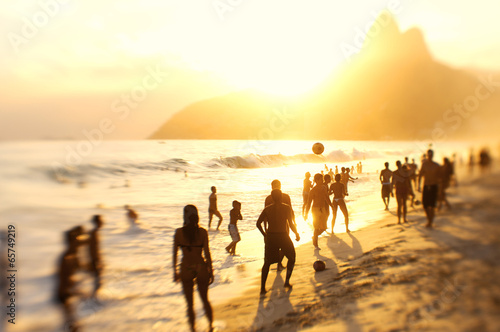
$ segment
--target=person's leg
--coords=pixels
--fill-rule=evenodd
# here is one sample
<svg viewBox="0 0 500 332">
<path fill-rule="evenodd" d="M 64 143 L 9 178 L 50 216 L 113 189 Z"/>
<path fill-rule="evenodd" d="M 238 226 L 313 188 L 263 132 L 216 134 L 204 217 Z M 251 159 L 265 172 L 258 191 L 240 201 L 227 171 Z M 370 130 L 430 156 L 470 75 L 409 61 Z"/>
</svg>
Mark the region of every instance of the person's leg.
<svg viewBox="0 0 500 332">
<path fill-rule="evenodd" d="M 287 266 L 287 271 L 285 280 L 284 287 L 290 288 L 293 286 L 290 284 L 290 280 L 294 267 L 296 258 L 296 254 L 294 246 L 291 240 L 287 234 L 287 237 L 283 239 L 283 246 L 282 250 L 288 261 Z"/>
<path fill-rule="evenodd" d="M 208 294 L 209 280 L 208 271 L 207 271 L 200 273 L 200 274 L 197 279 L 198 291 L 203 304 L 204 310 L 210 325 L 210 330 L 214 329 L 213 328 L 213 311 L 210 303 L 208 299 Z"/>
<path fill-rule="evenodd" d="M 349 221 L 348 213 L 346 205 L 344 201 L 342 201 L 341 205 L 340 203 L 340 208 L 342 212 L 344 215 L 345 220 L 346 232 L 350 232 L 349 227 L 348 229 Z"/>
<path fill-rule="evenodd" d="M 407 214 L 407 197 L 404 197 L 402 204 L 403 202 L 403 222 L 407 222 L 406 216 Z"/>
<path fill-rule="evenodd" d="M 189 278 L 190 277 L 183 276 L 182 281 L 183 290 L 184 294 L 187 304 L 187 310 L 190 326 L 192 331 L 195 331 L 195 314 L 193 306 L 194 305 L 193 300 L 193 288 L 194 284 L 193 279 Z"/>
<path fill-rule="evenodd" d="M 228 253 L 231 253 L 232 250 L 235 245 L 235 242 L 233 241 L 225 248 Z"/>
<path fill-rule="evenodd" d="M 265 287 L 269 271 L 270 267 L 270 262 L 269 264 L 266 260 L 262 268 L 261 279 L 261 287 L 260 294 L 264 294 L 266 293 L 266 289 Z"/>
<path fill-rule="evenodd" d="M 281 270 L 285 269 L 285 268 L 282 263 L 282 261 L 285 256 L 282 250 L 280 250 L 279 255 L 280 253 L 280 257 L 277 268 L 277 271 L 281 271 Z"/>
<path fill-rule="evenodd" d="M 401 222 L 402 207 L 403 203 L 402 202 L 402 198 L 399 196 L 397 196 L 397 210 L 398 224 L 402 223 Z"/>
<path fill-rule="evenodd" d="M 210 229 L 213 216 L 213 214 L 210 210 L 209 213 L 209 218 L 208 229 Z"/>
<path fill-rule="evenodd" d="M 332 212 L 333 210 L 332 215 L 332 234 L 334 234 L 334 227 L 336 220 L 338 204 L 334 203 L 333 205 Z"/>
<path fill-rule="evenodd" d="M 426 227 L 431 228 L 433 224 L 433 220 L 435 215 L 435 212 L 434 207 L 430 206 L 426 208 L 426 213 L 428 221 Z"/>
<path fill-rule="evenodd" d="M 222 222 L 223 218 L 219 211 L 216 211 L 215 213 L 216 215 L 219 219 L 217 229 L 218 230 Z"/>
</svg>

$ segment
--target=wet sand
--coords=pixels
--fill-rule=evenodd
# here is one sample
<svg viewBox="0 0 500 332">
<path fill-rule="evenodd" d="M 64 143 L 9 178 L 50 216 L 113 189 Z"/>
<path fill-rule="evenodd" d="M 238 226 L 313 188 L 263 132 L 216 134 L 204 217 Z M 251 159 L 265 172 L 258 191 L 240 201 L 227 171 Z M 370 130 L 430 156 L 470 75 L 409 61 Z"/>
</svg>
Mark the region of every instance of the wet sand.
<svg viewBox="0 0 500 332">
<path fill-rule="evenodd" d="M 215 305 L 214 310 L 217 329 L 223 331 L 411 331 L 415 330 L 432 331 L 496 331 L 500 330 L 500 205 L 500 174 L 496 173 L 449 190 L 449 199 L 453 210 L 444 209 L 436 215 L 434 230 L 425 229 L 426 218 L 421 206 L 409 209 L 408 224 L 396 225 L 395 200 L 391 200 L 391 208 L 384 218 L 372 226 L 348 234 L 328 235 L 320 238 L 321 251 L 315 251 L 310 242 L 297 247 L 297 261 L 291 280 L 294 287 L 288 292 L 283 286 L 286 271 L 276 272 L 276 265 L 272 265 L 267 282 L 267 293 L 263 298 L 259 296 L 261 262 L 251 264 L 241 269 L 250 280 L 244 294 Z M 327 269 L 316 273 L 311 265 L 317 259 L 325 260 Z"/>
</svg>

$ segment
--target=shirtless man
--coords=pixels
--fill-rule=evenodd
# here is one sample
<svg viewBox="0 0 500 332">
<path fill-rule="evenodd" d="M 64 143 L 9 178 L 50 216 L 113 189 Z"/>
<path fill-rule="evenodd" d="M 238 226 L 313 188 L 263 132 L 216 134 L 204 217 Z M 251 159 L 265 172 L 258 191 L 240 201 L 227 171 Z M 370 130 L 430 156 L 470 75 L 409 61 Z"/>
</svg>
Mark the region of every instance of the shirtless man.
<svg viewBox="0 0 500 332">
<path fill-rule="evenodd" d="M 215 186 L 212 186 L 211 189 L 212 192 L 209 197 L 209 211 L 208 209 L 209 215 L 209 223 L 208 228 L 210 229 L 213 216 L 214 215 L 216 215 L 219 219 L 217 229 L 218 230 L 222 222 L 223 218 L 219 211 L 218 212 L 217 203 L 217 197 L 216 193 L 217 191 Z"/>
<path fill-rule="evenodd" d="M 282 193 L 282 203 L 286 204 L 286 205 L 290 206 L 292 213 L 292 222 L 296 225 L 294 212 L 292 206 L 291 200 L 289 195 L 285 193 Z M 271 182 L 271 185 L 272 191 L 276 189 L 282 190 L 281 189 L 281 182 L 276 179 Z M 284 255 L 282 251 L 280 251 L 280 261 L 279 259 L 277 270 L 280 271 L 284 269 L 285 268 L 282 264 L 282 262 Z M 272 195 L 270 195 L 266 197 L 265 202 L 265 207 L 266 207 L 274 203 L 274 201 L 272 197 Z M 263 227 L 267 229 L 267 226 L 265 222 Z"/>
<path fill-rule="evenodd" d="M 357 177 L 355 178 L 350 175 L 350 169 L 348 167 L 345 169 L 346 173 L 346 179 L 344 184 L 345 186 L 345 191 L 346 191 L 345 195 L 348 196 L 348 182 L 350 181 L 354 183 L 354 179 L 355 180 L 359 179 Z"/>
<path fill-rule="evenodd" d="M 382 185 L 381 195 L 385 205 L 385 211 L 389 210 L 389 207 L 390 195 L 392 191 L 392 187 L 391 180 L 393 173 L 389 168 L 389 163 L 385 161 L 385 169 L 381 171 L 379 178 Z"/>
<path fill-rule="evenodd" d="M 312 203 L 312 210 L 314 231 L 313 242 L 315 249 L 319 250 L 318 242 L 318 238 L 323 232 L 327 230 L 327 221 L 329 214 L 329 207 L 332 205 L 329 197 L 327 188 L 323 184 L 323 176 L 317 172 L 314 177 L 314 182 L 317 184 L 312 189 L 309 195 L 309 199 L 306 208 L 306 221 Z"/>
<path fill-rule="evenodd" d="M 296 255 L 294 246 L 289 236 L 289 228 L 296 234 L 296 241 L 300 241 L 300 236 L 292 220 L 292 210 L 289 205 L 282 203 L 282 192 L 278 189 L 274 189 L 271 193 L 272 198 L 274 203 L 264 208 L 256 223 L 257 227 L 264 237 L 265 245 L 265 249 L 264 264 L 262 268 L 261 281 L 261 295 L 265 294 L 266 290 L 265 286 L 269 270 L 271 264 L 279 262 L 280 256 L 280 249 L 288 259 L 286 277 L 284 287 L 291 288 L 290 279 L 294 267 Z M 265 230 L 262 225 L 263 221 L 267 223 L 267 227 Z"/>
<path fill-rule="evenodd" d="M 424 186 L 422 196 L 422 202 L 428 221 L 426 225 L 427 229 L 432 227 L 435 214 L 435 208 L 437 202 L 440 178 L 440 174 L 441 166 L 437 163 L 433 161 L 433 150 L 429 149 L 427 152 L 427 158 L 423 162 L 419 173 L 418 180 L 418 187 L 419 193 L 421 190 L 421 178 L 424 177 Z"/>
</svg>

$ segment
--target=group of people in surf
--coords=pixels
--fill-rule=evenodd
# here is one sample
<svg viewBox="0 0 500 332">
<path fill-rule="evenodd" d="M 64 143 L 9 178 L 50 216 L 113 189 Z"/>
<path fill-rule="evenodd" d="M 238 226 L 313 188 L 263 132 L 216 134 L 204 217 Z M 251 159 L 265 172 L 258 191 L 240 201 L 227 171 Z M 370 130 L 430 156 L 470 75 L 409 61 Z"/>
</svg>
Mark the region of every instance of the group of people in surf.
<svg viewBox="0 0 500 332">
<path fill-rule="evenodd" d="M 422 203 L 427 219 L 426 228 L 432 228 L 436 208 L 439 210 L 444 203 L 448 209 L 451 208 L 447 198 L 446 191 L 449 188 L 452 181 L 456 181 L 454 167 L 454 163 L 447 157 L 443 158 L 443 164 L 441 165 L 434 161 L 434 152 L 430 148 L 421 158 L 422 165 L 419 171 L 414 159 L 410 164 L 406 156 L 404 165 L 400 160 L 396 161 L 397 170 L 393 171 L 389 170 L 389 163 L 385 162 L 385 168 L 381 171 L 379 176 L 382 187 L 381 192 L 382 197 L 385 206 L 385 210 L 389 210 L 390 197 L 396 196 L 398 224 L 401 224 L 401 218 L 406 224 L 407 220 L 407 200 L 411 199 L 411 207 L 421 202 L 415 199 L 416 195 L 414 189 L 417 188 L 418 192 L 422 192 Z M 423 189 L 421 185 L 422 178 L 424 178 Z"/>
<path fill-rule="evenodd" d="M 315 249 L 319 250 L 318 239 L 321 234 L 328 229 L 327 223 L 330 213 L 330 207 L 332 210 L 332 235 L 334 231 L 335 222 L 338 208 L 342 211 L 345 221 L 346 231 L 350 232 L 348 227 L 349 223 L 348 211 L 344 199 L 345 196 L 349 195 L 348 190 L 348 185 L 349 181 L 354 182 L 357 178 L 350 176 L 350 167 L 342 167 L 340 174 L 336 165 L 334 173 L 330 167 L 328 174 L 316 173 L 313 178 L 314 183 L 310 181 L 311 175 L 308 171 L 303 181 L 303 200 L 302 213 L 305 221 L 308 219 L 309 211 L 311 211 L 313 222 L 314 231 L 312 240 Z M 358 165 L 358 173 L 361 172 L 361 162 Z M 334 195 L 332 200 L 329 199 L 332 194 Z M 328 171 L 328 166 L 324 166 Z"/>
</svg>

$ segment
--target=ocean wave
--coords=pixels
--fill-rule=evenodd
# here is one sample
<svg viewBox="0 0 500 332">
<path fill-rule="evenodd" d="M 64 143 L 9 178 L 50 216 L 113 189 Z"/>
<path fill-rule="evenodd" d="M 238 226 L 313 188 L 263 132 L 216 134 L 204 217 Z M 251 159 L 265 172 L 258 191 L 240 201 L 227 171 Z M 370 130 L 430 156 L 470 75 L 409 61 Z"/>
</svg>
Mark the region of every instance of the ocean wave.
<svg viewBox="0 0 500 332">
<path fill-rule="evenodd" d="M 214 166 L 217 165 L 224 167 L 235 168 L 258 168 L 279 167 L 289 165 L 305 163 L 341 163 L 353 161 L 359 161 L 367 159 L 383 157 L 381 153 L 377 151 L 361 151 L 354 149 L 349 153 L 339 149 L 332 151 L 325 155 L 305 154 L 300 154 L 289 156 L 280 154 L 266 155 L 261 155 L 251 154 L 244 156 L 239 156 L 221 157 L 213 160 Z"/>
</svg>

